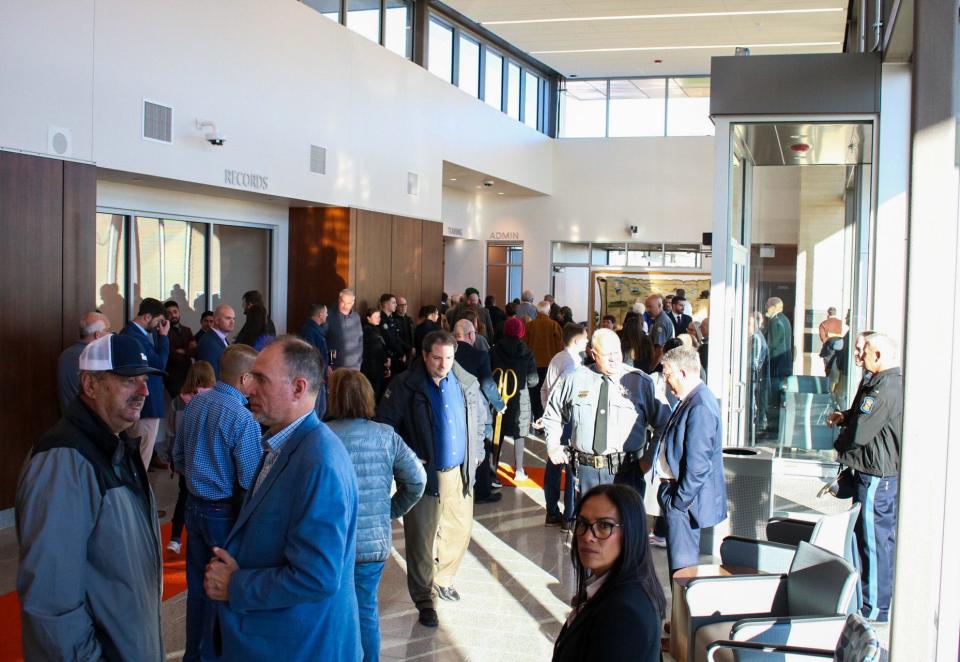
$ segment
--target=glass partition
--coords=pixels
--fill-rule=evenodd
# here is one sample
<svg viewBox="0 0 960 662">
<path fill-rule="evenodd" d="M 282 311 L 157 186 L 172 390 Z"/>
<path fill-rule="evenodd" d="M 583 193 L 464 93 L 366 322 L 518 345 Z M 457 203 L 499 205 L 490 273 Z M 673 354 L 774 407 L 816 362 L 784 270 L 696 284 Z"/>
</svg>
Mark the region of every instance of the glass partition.
<svg viewBox="0 0 960 662">
<path fill-rule="evenodd" d="M 458 86 L 473 97 L 479 97 L 479 81 L 480 47 L 479 42 L 461 33 L 459 39 L 459 69 Z"/>
<path fill-rule="evenodd" d="M 452 82 L 453 44 L 453 29 L 435 19 L 431 18 L 429 22 L 429 42 L 430 46 L 428 54 L 428 70 L 439 77 L 448 82 Z"/>
<path fill-rule="evenodd" d="M 410 0 L 386 0 L 384 47 L 408 59 L 412 57 L 413 6 Z"/>
<path fill-rule="evenodd" d="M 502 110 L 503 57 L 488 48 L 485 50 L 484 99 L 487 104 L 498 110 Z"/>
<path fill-rule="evenodd" d="M 114 331 L 121 329 L 127 321 L 127 308 L 124 294 L 126 290 L 126 219 L 123 215 L 103 213 L 97 213 L 96 218 L 96 283 L 98 298 L 97 309 L 107 316 Z"/>
<path fill-rule="evenodd" d="M 635 79 L 633 80 L 610 80 L 609 130 L 607 134 L 611 137 L 650 136 L 664 136 L 664 121 L 666 109 L 666 79 Z"/>
</svg>

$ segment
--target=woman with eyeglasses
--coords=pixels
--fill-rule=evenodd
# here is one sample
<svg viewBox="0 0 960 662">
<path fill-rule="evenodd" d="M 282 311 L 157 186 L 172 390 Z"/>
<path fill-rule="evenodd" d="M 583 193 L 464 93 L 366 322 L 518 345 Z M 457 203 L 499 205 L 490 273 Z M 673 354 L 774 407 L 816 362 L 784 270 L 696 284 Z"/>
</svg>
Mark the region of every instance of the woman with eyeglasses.
<svg viewBox="0 0 960 662">
<path fill-rule="evenodd" d="M 654 662 L 661 659 L 660 633 L 667 600 L 656 576 L 647 536 L 646 515 L 641 496 L 631 486 L 614 484 L 602 484 L 593 488 L 581 498 L 575 522 L 571 556 L 577 578 L 572 611 L 556 640 L 553 661 L 604 661 L 629 660 L 637 662 Z"/>
</svg>

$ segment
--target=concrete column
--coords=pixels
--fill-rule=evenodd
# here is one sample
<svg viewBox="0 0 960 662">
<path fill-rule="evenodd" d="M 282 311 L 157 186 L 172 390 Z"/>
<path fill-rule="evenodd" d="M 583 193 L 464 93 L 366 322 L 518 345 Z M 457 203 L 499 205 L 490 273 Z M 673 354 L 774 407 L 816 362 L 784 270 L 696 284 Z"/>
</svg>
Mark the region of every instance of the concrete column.
<svg viewBox="0 0 960 662">
<path fill-rule="evenodd" d="M 907 287 L 904 426 L 900 483 L 898 545 L 891 639 L 892 660 L 957 661 L 958 655 L 960 580 L 960 413 L 960 278 L 958 274 L 958 192 L 956 91 L 958 70 L 956 62 L 958 11 L 957 0 L 920 0 L 914 4 L 911 179 Z M 876 291 L 875 304 L 883 306 L 885 292 Z M 935 312 L 939 324 L 931 327 L 930 313 Z"/>
</svg>

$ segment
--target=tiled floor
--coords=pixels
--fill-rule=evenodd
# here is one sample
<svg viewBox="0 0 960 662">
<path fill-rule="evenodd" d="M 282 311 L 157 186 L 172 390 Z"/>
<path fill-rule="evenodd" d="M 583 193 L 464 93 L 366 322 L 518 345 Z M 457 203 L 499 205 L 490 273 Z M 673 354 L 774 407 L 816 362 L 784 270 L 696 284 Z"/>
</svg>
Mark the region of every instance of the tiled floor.
<svg viewBox="0 0 960 662">
<path fill-rule="evenodd" d="M 544 492 L 536 487 L 504 488 L 501 502 L 476 506 L 471 543 L 455 583 L 463 598 L 457 603 L 442 602 L 439 606 L 440 628 L 423 628 L 407 593 L 402 525 L 395 522 L 393 532 L 394 550 L 386 565 L 380 590 L 383 660 L 443 661 L 504 661 L 549 660 L 554 640 L 567 614 L 574 581 L 570 557 L 570 536 L 557 528 L 544 528 Z M 819 483 L 809 478 L 777 478 L 777 509 L 790 505 L 800 510 L 816 510 L 837 504 L 819 502 L 814 496 Z M 180 660 L 184 643 L 185 592 L 164 602 L 162 614 L 168 660 Z M 13 528 L 0 529 L 0 594 L 14 590 L 17 552 Z M 151 477 L 161 508 L 172 514 L 176 493 L 176 482 L 162 472 L 152 472 Z M 665 549 L 652 549 L 660 579 L 668 593 Z M 542 466 L 542 449 L 533 444 L 527 450 L 528 466 Z M 512 457 L 512 449 L 504 449 L 503 457 Z"/>
</svg>

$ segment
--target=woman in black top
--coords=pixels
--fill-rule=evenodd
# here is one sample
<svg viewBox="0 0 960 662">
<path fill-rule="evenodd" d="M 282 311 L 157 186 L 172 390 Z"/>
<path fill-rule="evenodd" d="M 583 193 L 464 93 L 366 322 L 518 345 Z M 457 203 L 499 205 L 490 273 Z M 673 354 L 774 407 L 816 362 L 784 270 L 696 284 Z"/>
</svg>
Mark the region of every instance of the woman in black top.
<svg viewBox="0 0 960 662">
<path fill-rule="evenodd" d="M 362 374 L 366 376 L 372 387 L 377 401 L 383 393 L 385 374 L 388 370 L 386 345 L 379 327 L 380 321 L 380 310 L 375 308 L 368 308 L 363 320 L 363 355 L 361 367 Z"/>
<path fill-rule="evenodd" d="M 415 329 L 414 334 L 414 350 L 416 356 L 421 356 L 423 349 L 422 344 L 427 335 L 434 331 L 440 330 L 440 326 L 436 323 L 440 315 L 438 307 L 433 305 L 428 305 L 421 307 L 418 315 L 420 322 Z"/>
<path fill-rule="evenodd" d="M 583 496 L 578 507 L 571 556 L 577 577 L 576 592 L 573 601 L 574 608 L 556 639 L 553 662 L 614 662 L 619 661 L 656 662 L 661 659 L 661 622 L 666 606 L 666 599 L 655 573 L 647 537 L 646 516 L 642 499 L 637 491 L 627 485 L 603 484 L 595 487 Z"/>
<path fill-rule="evenodd" d="M 523 469 L 524 449 L 524 438 L 530 431 L 532 414 L 529 389 L 540 383 L 534 356 L 530 348 L 521 340 L 525 332 L 525 327 L 518 317 L 508 318 L 504 325 L 503 337 L 490 351 L 491 369 L 514 370 L 517 378 L 517 394 L 507 402 L 507 410 L 502 421 L 502 436 L 512 438 L 515 451 L 514 480 L 518 482 L 528 478 Z"/>
</svg>

